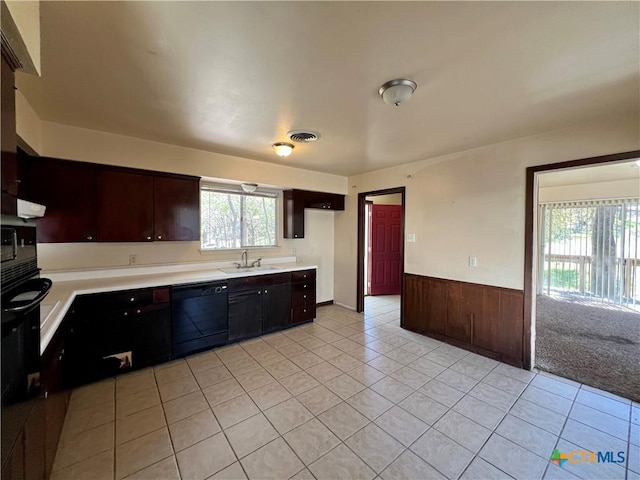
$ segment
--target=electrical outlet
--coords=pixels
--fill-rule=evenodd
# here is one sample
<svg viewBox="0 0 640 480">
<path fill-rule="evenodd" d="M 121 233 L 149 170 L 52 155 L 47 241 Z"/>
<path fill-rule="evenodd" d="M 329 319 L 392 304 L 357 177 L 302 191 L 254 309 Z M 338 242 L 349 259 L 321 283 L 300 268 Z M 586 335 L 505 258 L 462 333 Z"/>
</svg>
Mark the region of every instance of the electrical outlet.
<svg viewBox="0 0 640 480">
<path fill-rule="evenodd" d="M 408 233 L 406 236 L 406 241 L 409 243 L 415 243 L 416 241 L 416 234 L 414 233 Z"/>
<path fill-rule="evenodd" d="M 130 265 L 134 265 L 137 264 L 138 258 L 137 259 L 137 254 L 132 254 L 130 255 L 129 256 L 129 263 Z"/>
<path fill-rule="evenodd" d="M 477 257 L 474 256 L 470 256 L 469 259 L 469 266 L 472 267 L 477 267 Z"/>
</svg>

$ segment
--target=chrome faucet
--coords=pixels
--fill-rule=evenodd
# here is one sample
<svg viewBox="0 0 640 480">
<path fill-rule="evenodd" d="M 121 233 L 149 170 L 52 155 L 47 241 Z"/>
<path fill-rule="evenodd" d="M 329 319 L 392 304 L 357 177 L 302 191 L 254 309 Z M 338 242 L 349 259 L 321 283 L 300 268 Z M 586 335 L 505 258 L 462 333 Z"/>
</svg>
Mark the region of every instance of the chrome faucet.
<svg viewBox="0 0 640 480">
<path fill-rule="evenodd" d="M 260 263 L 262 259 L 263 258 L 257 258 L 259 259 L 255 260 L 249 266 L 248 259 L 248 252 L 246 249 L 242 251 L 241 258 L 241 262 L 234 262 L 234 263 L 238 269 L 245 268 L 247 268 L 260 267 Z"/>
<path fill-rule="evenodd" d="M 242 251 L 241 258 L 241 264 L 240 268 L 247 268 L 248 264 L 248 252 L 246 249 Z"/>
</svg>

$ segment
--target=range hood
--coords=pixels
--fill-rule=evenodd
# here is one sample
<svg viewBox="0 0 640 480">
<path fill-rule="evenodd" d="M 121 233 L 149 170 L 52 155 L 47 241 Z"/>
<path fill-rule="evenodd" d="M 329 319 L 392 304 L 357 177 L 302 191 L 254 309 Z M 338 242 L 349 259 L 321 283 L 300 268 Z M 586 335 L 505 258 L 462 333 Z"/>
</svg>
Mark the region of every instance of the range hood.
<svg viewBox="0 0 640 480">
<path fill-rule="evenodd" d="M 27 201 L 19 199 L 17 199 L 17 216 L 21 218 L 31 219 L 34 218 L 43 217 L 45 213 L 46 207 L 42 205 Z"/>
</svg>

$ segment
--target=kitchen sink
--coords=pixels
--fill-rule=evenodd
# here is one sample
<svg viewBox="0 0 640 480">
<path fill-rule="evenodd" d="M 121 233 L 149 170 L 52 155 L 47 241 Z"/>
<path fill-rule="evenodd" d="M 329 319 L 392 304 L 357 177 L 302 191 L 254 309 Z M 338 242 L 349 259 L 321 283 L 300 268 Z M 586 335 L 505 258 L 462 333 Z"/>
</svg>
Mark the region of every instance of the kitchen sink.
<svg viewBox="0 0 640 480">
<path fill-rule="evenodd" d="M 258 272 L 275 271 L 280 269 L 280 267 L 270 266 L 256 266 L 254 267 L 250 267 L 240 268 L 234 267 L 228 268 L 224 268 L 218 269 L 221 271 L 227 273 L 241 273 Z"/>
</svg>

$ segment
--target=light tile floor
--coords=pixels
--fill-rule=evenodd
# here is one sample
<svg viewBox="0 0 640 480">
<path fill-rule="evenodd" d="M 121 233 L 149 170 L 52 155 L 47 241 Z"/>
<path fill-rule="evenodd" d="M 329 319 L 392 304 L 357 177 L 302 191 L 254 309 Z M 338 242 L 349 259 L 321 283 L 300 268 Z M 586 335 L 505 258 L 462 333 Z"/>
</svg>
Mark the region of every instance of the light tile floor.
<svg viewBox="0 0 640 480">
<path fill-rule="evenodd" d="M 368 297 L 364 316 L 338 306 L 321 307 L 316 322 L 76 389 L 72 397 L 54 467 L 52 480 L 95 479 L 236 479 L 245 478 L 348 479 L 352 478 L 413 479 L 563 479 L 584 478 L 640 479 L 640 404 L 548 374 L 520 370 L 399 328 L 398 297 Z M 561 468 L 548 461 L 555 447 L 561 452 L 576 450 L 624 452 L 625 463 L 566 463 Z"/>
</svg>

